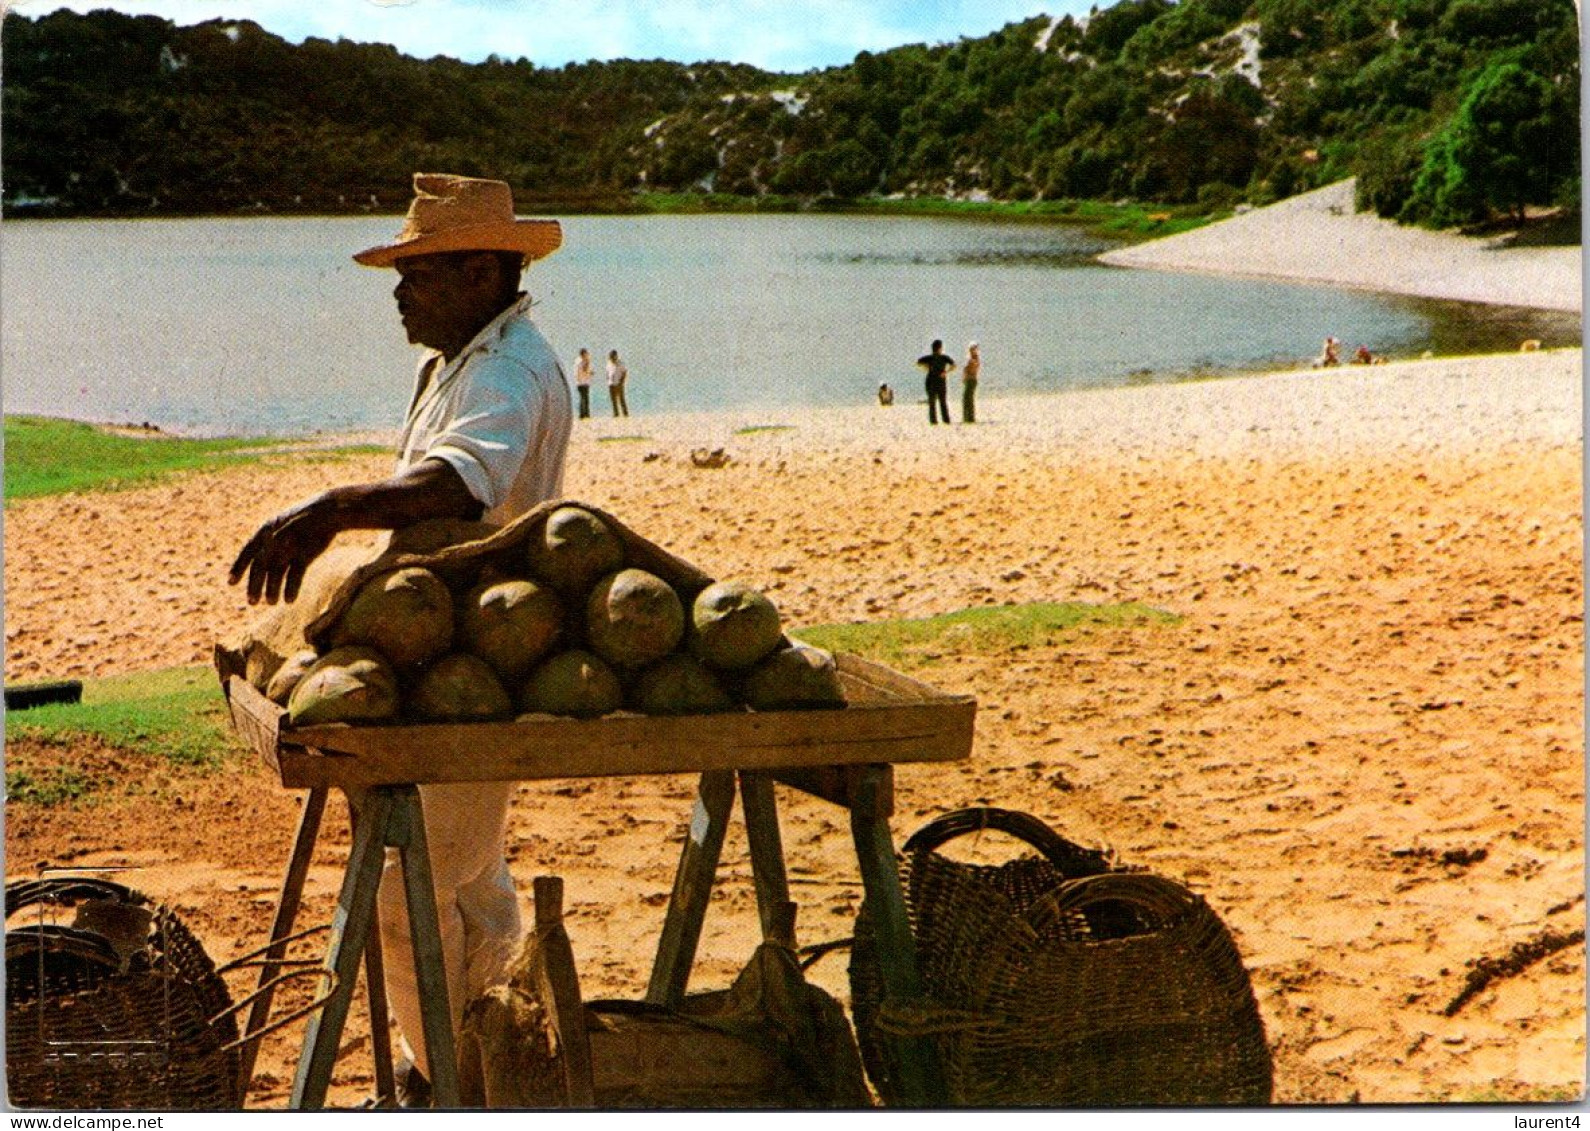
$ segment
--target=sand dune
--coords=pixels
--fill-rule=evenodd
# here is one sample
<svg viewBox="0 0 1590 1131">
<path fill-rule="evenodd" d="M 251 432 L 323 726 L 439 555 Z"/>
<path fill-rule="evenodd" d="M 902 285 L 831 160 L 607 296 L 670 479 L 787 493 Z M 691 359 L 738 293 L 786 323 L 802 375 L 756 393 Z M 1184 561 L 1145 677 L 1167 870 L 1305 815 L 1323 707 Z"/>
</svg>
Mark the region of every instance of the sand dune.
<svg viewBox="0 0 1590 1131">
<path fill-rule="evenodd" d="M 1582 311 L 1582 248 L 1514 246 L 1508 236 L 1481 239 L 1403 226 L 1353 209 L 1353 180 L 1347 180 L 1193 231 L 1106 253 L 1102 260 L 1120 266 L 1287 279 L 1445 299 L 1570 311 Z"/>
</svg>

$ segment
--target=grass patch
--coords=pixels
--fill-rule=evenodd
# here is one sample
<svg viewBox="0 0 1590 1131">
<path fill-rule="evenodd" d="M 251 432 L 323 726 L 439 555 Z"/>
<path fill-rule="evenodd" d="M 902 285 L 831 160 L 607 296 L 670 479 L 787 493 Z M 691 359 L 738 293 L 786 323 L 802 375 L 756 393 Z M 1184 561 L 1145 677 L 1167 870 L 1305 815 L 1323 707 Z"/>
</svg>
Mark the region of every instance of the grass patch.
<svg viewBox="0 0 1590 1131">
<path fill-rule="evenodd" d="M 1533 1085 L 1521 1087 L 1516 1093 L 1506 1093 L 1494 1088 L 1461 1093 L 1441 1102 L 1452 1102 L 1470 1104 L 1566 1103 L 1579 1101 L 1584 1094 L 1572 1085 Z"/>
<path fill-rule="evenodd" d="M 650 440 L 650 437 L 643 435 L 620 435 L 618 436 L 605 436 L 596 438 L 596 443 L 616 443 L 645 442 Z"/>
<path fill-rule="evenodd" d="M 791 631 L 801 640 L 832 651 L 849 652 L 906 670 L 924 667 L 949 655 L 989 653 L 1013 647 L 1031 647 L 1055 644 L 1090 629 L 1178 623 L 1181 617 L 1137 602 L 1107 605 L 1072 602 L 979 607 L 928 618 L 852 624 L 814 626 Z"/>
<path fill-rule="evenodd" d="M 636 207 L 642 212 L 656 214 L 745 213 L 788 213 L 802 210 L 803 204 L 799 198 L 774 194 L 759 196 L 745 196 L 723 193 L 677 192 L 642 192 L 634 197 Z"/>
<path fill-rule="evenodd" d="M 4 419 L 4 500 L 8 501 L 74 491 L 116 489 L 145 484 L 177 472 L 213 467 L 219 462 L 252 462 L 260 458 L 261 440 L 244 438 L 199 440 L 173 437 L 152 432 L 147 435 L 124 435 L 92 424 L 45 417 L 7 415 Z"/>
<path fill-rule="evenodd" d="M 70 767 L 51 766 L 35 770 L 6 768 L 5 785 L 7 803 L 51 807 L 76 800 L 90 793 L 94 787 L 90 778 L 80 770 Z"/>
<path fill-rule="evenodd" d="M 149 755 L 182 766 L 208 768 L 218 766 L 226 754 L 237 749 L 218 682 L 212 669 L 197 665 L 84 681 L 82 701 L 76 704 L 50 704 L 7 714 L 6 729 L 9 739 L 30 739 L 47 746 L 64 747 L 87 738 L 96 738 L 114 748 L 136 754 Z M 15 798 L 22 787 L 45 791 L 62 786 L 50 783 L 43 774 L 20 771 L 30 781 L 16 784 L 8 769 L 7 790 Z"/>
<path fill-rule="evenodd" d="M 735 430 L 735 435 L 746 435 L 770 432 L 778 432 L 795 430 L 796 426 L 781 424 L 776 425 L 754 425 L 742 427 Z"/>
<path fill-rule="evenodd" d="M 978 201 L 931 197 L 800 198 L 774 195 L 751 197 L 717 193 L 638 193 L 635 203 L 641 212 L 660 214 L 789 212 L 810 211 L 872 215 L 933 216 L 961 216 L 985 219 L 1069 224 L 1125 241 L 1155 238 L 1196 228 L 1229 215 L 1230 211 L 1197 204 L 1168 206 L 1088 200 Z"/>
</svg>

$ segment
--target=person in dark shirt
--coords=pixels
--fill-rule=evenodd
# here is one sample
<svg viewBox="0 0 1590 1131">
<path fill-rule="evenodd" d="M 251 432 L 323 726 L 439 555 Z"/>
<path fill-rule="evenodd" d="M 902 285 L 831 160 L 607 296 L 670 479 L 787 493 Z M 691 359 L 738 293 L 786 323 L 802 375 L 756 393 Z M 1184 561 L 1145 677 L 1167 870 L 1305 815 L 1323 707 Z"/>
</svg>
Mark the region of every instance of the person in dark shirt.
<svg viewBox="0 0 1590 1131">
<path fill-rule="evenodd" d="M 930 353 L 918 359 L 917 364 L 926 371 L 926 389 L 928 401 L 930 424 L 937 424 L 941 416 L 944 423 L 951 423 L 947 402 L 947 373 L 956 368 L 955 360 L 942 352 L 942 340 L 933 340 Z"/>
</svg>

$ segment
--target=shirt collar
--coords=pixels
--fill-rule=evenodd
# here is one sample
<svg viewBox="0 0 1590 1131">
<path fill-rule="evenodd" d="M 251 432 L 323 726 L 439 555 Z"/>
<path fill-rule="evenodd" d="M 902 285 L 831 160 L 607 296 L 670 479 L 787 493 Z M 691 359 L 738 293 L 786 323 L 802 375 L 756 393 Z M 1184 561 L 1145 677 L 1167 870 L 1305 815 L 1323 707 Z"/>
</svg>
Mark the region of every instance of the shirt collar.
<svg viewBox="0 0 1590 1131">
<path fill-rule="evenodd" d="M 411 417 L 420 404 L 430 400 L 436 393 L 474 354 L 490 348 L 504 337 L 512 320 L 522 314 L 527 314 L 532 305 L 531 295 L 522 291 L 515 300 L 483 327 L 464 349 L 449 362 L 445 361 L 440 351 L 433 349 L 423 356 L 419 368 L 419 377 L 422 387 L 417 387 L 408 413 Z"/>
<path fill-rule="evenodd" d="M 451 362 L 447 364 L 449 368 L 455 368 L 472 354 L 489 347 L 501 339 L 507 331 L 508 323 L 517 316 L 528 313 L 532 303 L 528 293 L 521 292 L 513 302 L 490 321 Z"/>
</svg>

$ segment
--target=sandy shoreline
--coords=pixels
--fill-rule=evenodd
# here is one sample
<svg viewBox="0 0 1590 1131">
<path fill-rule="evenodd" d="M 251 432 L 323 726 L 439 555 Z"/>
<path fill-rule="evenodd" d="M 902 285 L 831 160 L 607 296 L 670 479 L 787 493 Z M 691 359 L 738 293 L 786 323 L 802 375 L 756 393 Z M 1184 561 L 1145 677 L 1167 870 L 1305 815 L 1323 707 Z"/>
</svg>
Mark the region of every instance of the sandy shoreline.
<svg viewBox="0 0 1590 1131">
<path fill-rule="evenodd" d="M 798 467 L 813 475 L 824 460 L 873 466 L 900 480 L 900 510 L 921 509 L 935 492 L 928 485 L 955 479 L 961 492 L 996 473 L 1020 478 L 1028 461 L 1061 468 L 1075 461 L 1107 466 L 1210 460 L 1265 463 L 1537 449 L 1578 450 L 1581 433 L 1581 351 L 1574 349 L 1217 379 L 1199 382 L 1029 397 L 986 398 L 977 425 L 930 428 L 919 405 L 657 415 L 581 422 L 571 450 L 566 494 L 622 510 L 636 476 L 684 475 L 757 505 Z M 70 495 L 9 506 L 5 534 L 7 680 L 67 678 L 209 660 L 209 646 L 249 614 L 238 592 L 223 585 L 229 558 L 260 520 L 331 484 L 387 474 L 385 455 L 344 456 L 329 460 L 285 453 L 251 469 L 183 477 L 172 485 L 106 495 Z M 694 467 L 692 452 L 724 451 L 728 465 L 711 471 Z M 128 540 L 124 525 L 135 514 L 149 534 Z M 647 509 L 661 518 L 670 512 L 665 503 L 648 499 Z M 64 524 L 75 532 L 69 541 L 51 532 Z"/>
<path fill-rule="evenodd" d="M 1353 209 L 1353 182 L 1349 179 L 1206 227 L 1103 254 L 1101 261 L 1118 266 L 1235 275 L 1317 283 L 1434 298 L 1582 312 L 1582 248 L 1511 246 L 1507 237 L 1483 239 L 1404 226 Z"/>
<path fill-rule="evenodd" d="M 902 767 L 897 779 L 896 839 L 949 809 L 976 804 L 1017 808 L 1193 887 L 1227 920 L 1251 972 L 1275 1058 L 1280 1103 L 1383 1103 L 1570 1099 L 1585 1093 L 1585 957 L 1584 906 L 1582 350 L 1566 349 L 1021 397 L 984 396 L 977 426 L 930 427 L 920 405 L 660 415 L 578 423 L 565 494 L 599 505 L 706 571 L 762 586 L 791 625 L 931 616 L 974 606 L 1038 601 L 1145 602 L 1180 619 L 983 652 L 947 650 L 913 673 L 936 686 L 978 697 L 977 740 L 968 763 Z M 22 501 L 5 508 L 6 678 L 11 682 L 198 664 L 254 614 L 224 576 L 235 550 L 263 518 L 325 486 L 386 474 L 388 456 L 284 452 L 256 466 L 187 475 L 160 487 Z M 93 802 L 7 807 L 6 852 L 11 877 L 50 863 L 129 866 L 125 881 L 173 904 L 220 962 L 262 944 L 296 821 L 297 798 L 249 758 L 208 776 L 83 744 L 66 750 L 11 740 L 8 769 L 79 772 L 98 784 Z M 521 785 L 512 817 L 509 860 L 526 902 L 534 875 L 565 878 L 569 929 L 586 996 L 638 997 L 645 985 L 695 783 L 672 777 Z M 860 901 L 848 831 L 838 812 L 781 790 L 779 803 L 805 944 L 847 937 Z M 742 826 L 732 825 L 691 989 L 723 987 L 750 954 L 757 926 Z M 323 841 L 311 872 L 304 923 L 329 920 L 347 838 L 344 826 Z M 356 1005 L 332 1101 L 352 1105 L 371 1091 L 367 1023 Z M 252 1106 L 282 1107 L 291 1081 L 295 1029 L 266 1040 Z M 846 999 L 843 958 L 814 966 L 813 980 Z M 1454 1010 L 1468 974 L 1487 962 L 1503 973 Z M 698 467 L 696 450 L 723 450 L 724 466 Z M 1508 957 L 1550 943 L 1537 962 Z"/>
</svg>

